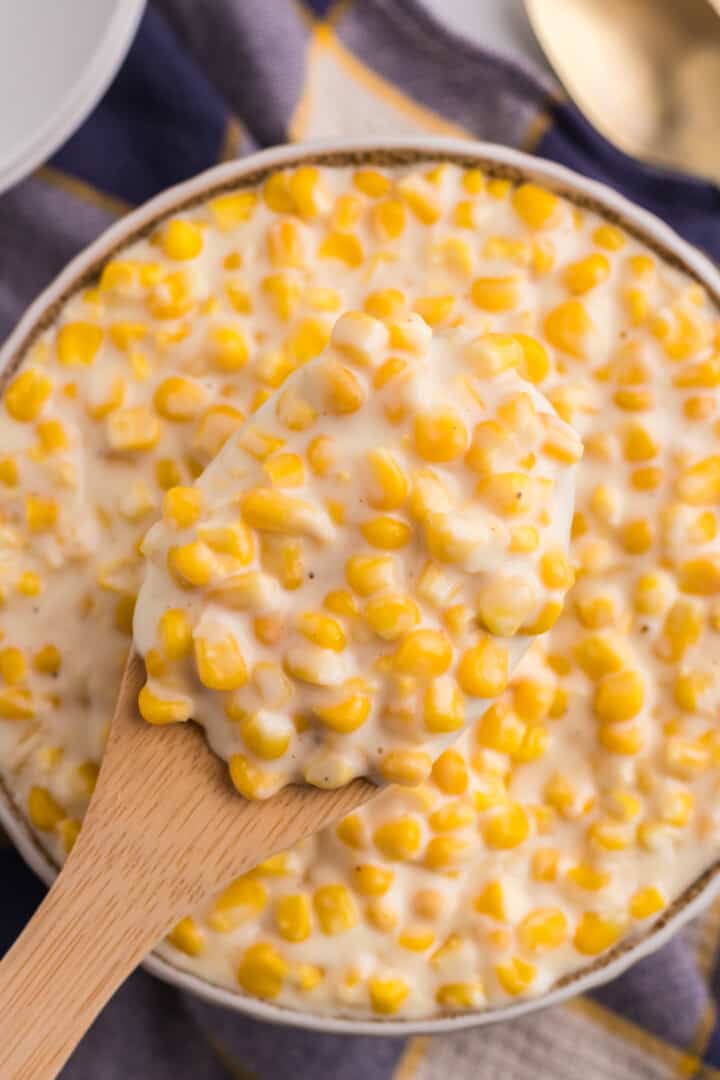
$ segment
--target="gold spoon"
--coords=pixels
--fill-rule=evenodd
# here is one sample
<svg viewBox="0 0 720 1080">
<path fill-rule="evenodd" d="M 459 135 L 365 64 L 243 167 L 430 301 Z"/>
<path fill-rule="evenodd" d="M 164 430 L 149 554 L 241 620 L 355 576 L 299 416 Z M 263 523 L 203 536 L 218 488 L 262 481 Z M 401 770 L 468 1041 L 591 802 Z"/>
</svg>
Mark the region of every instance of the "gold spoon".
<svg viewBox="0 0 720 1080">
<path fill-rule="evenodd" d="M 720 183 L 720 0 L 525 0 L 531 24 L 548 58 L 572 99 L 600 132 L 625 152 L 644 161 L 692 173 Z"/>
<path fill-rule="evenodd" d="M 108 998 L 164 934 L 195 905 L 268 856 L 284 850 L 367 801 L 378 789 L 367 780 L 357 779 L 337 790 L 327 791 L 307 786 L 288 786 L 268 800 L 253 803 L 240 798 L 230 785 L 226 765 L 212 754 L 200 730 L 191 724 L 173 726 L 172 732 L 143 723 L 137 713 L 137 694 L 145 679 L 143 663 L 134 653 L 128 661 L 96 790 L 77 841 L 60 875 L 28 926 L 0 963 L 0 1077 L 4 1080 L 53 1080 Z"/>
</svg>

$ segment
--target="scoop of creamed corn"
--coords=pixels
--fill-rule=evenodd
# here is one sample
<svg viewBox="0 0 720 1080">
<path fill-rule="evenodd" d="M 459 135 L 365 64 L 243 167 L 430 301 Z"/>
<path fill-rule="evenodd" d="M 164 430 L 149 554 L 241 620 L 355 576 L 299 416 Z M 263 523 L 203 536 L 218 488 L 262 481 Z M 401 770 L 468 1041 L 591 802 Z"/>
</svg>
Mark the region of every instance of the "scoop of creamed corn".
<svg viewBox="0 0 720 1080">
<path fill-rule="evenodd" d="M 417 313 L 395 323 L 392 338 L 383 321 L 355 310 L 338 319 L 325 352 L 295 372 L 230 440 L 193 486 L 173 486 L 163 496 L 163 519 L 150 530 L 141 547 L 149 566 L 134 614 L 135 642 L 149 673 L 139 697 L 140 713 L 152 724 L 198 719 L 215 751 L 228 760 L 233 783 L 248 798 L 265 798 L 293 780 L 333 789 L 360 775 L 412 786 L 428 779 L 434 760 L 461 729 L 506 688 L 511 665 L 510 640 L 519 635 L 514 660 L 524 651 L 522 638 L 545 632 L 557 619 L 574 576 L 566 555 L 574 497 L 574 466 L 583 453 L 579 437 L 516 370 L 523 364 L 522 346 L 508 335 L 469 336 L 461 329 L 432 331 Z"/>
<path fill-rule="evenodd" d="M 383 1018 L 454 1013 L 538 994 L 649 927 L 718 856 L 720 845 L 720 544 L 717 515 L 720 504 L 720 358 L 717 310 L 696 283 L 620 228 L 537 187 L 441 164 L 395 170 L 303 167 L 271 176 L 256 190 L 228 191 L 184 211 L 114 257 L 93 284 L 67 301 L 54 325 L 40 333 L 5 386 L 0 437 L 0 585 L 4 599 L 0 653 L 0 769 L 45 847 L 58 859 L 71 847 L 90 796 L 130 637 L 133 602 L 144 570 L 139 547 L 171 487 L 188 487 L 225 441 L 296 367 L 320 354 L 339 315 L 360 309 L 384 323 L 392 340 L 413 310 L 435 328 L 512 335 L 522 351 L 521 372 L 583 439 L 570 558 L 576 579 L 557 624 L 528 653 L 501 697 L 434 764 L 429 778 L 414 788 L 393 786 L 347 820 L 245 876 L 180 923 L 163 949 L 173 963 L 240 992 L 308 1011 Z"/>
</svg>

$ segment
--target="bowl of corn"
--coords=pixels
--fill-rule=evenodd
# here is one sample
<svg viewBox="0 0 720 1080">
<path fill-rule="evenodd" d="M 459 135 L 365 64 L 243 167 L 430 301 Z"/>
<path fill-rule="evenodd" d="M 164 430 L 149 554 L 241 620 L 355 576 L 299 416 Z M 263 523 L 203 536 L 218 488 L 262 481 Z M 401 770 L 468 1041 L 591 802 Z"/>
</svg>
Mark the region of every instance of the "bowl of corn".
<svg viewBox="0 0 720 1080">
<path fill-rule="evenodd" d="M 489 335 L 583 441 L 569 559 L 542 560 L 545 587 L 569 591 L 564 605 L 547 605 L 533 630 L 538 638 L 505 689 L 414 786 L 390 786 L 366 807 L 292 851 L 271 858 L 181 921 L 145 964 L 157 976 L 212 1001 L 264 1019 L 331 1032 L 398 1034 L 446 1031 L 515 1017 L 608 980 L 660 945 L 718 893 L 720 750 L 714 649 L 720 650 L 720 458 L 714 453 L 720 402 L 719 275 L 711 263 L 652 216 L 599 184 L 513 150 L 451 139 L 380 138 L 269 150 L 219 167 L 164 193 L 118 223 L 81 254 L 33 304 L 2 349 L 0 489 L 4 636 L 0 646 L 0 821 L 28 863 L 48 882 L 72 846 L 93 788 L 128 642 L 143 566 L 140 544 L 169 490 L 193 483 L 234 431 L 280 389 L 288 374 L 323 351 L 339 318 L 354 309 L 384 323 L 400 365 L 404 318 L 413 311 L 430 326 Z M 447 589 L 452 550 L 442 550 L 415 583 L 452 639 L 474 615 Z M 295 590 L 307 571 L 299 548 L 276 540 L 263 552 L 264 566 L 284 590 Z M 493 422 L 476 425 L 467 460 L 482 478 L 497 474 L 504 437 Z M 326 600 L 333 617 L 358 625 L 378 616 L 357 581 Z M 444 685 L 427 692 L 425 723 L 460 723 L 462 692 Z M 531 552 L 539 540 L 517 509 L 498 497 L 512 521 L 514 550 Z M 261 788 L 274 751 L 248 724 L 255 764 L 247 776 Z M 391 507 L 417 480 L 381 468 L 380 486 Z M 277 629 L 258 618 L 255 633 L 265 645 Z M 324 468 L 316 447 L 306 467 Z M 404 615 L 385 604 L 382 619 Z"/>
</svg>

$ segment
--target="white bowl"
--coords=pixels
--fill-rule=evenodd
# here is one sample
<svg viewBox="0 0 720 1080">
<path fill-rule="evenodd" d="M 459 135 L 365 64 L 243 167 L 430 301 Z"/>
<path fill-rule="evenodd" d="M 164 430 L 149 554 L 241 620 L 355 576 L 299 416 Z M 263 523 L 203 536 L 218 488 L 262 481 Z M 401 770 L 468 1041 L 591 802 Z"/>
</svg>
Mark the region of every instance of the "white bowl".
<svg viewBox="0 0 720 1080">
<path fill-rule="evenodd" d="M 37 5 L 16 0 L 0 0 L 0 192 L 10 187 L 51 155 L 80 125 L 101 97 L 120 65 L 134 36 L 145 6 L 145 0 L 55 0 L 39 9 Z"/>
<path fill-rule="evenodd" d="M 389 165 L 447 159 L 514 179 L 531 178 L 623 226 L 666 260 L 700 281 L 720 306 L 720 274 L 711 262 L 650 213 L 639 208 L 605 186 L 586 179 L 561 166 L 504 147 L 450 138 L 377 138 L 336 140 L 272 149 L 212 169 L 165 192 L 118 222 L 68 265 L 58 278 L 36 299 L 0 351 L 0 371 L 4 379 L 16 367 L 34 336 L 52 322 L 65 299 L 92 279 L 109 256 L 154 227 L 159 220 L 182 207 L 199 202 L 223 189 L 257 183 L 270 171 L 308 161 L 332 165 L 374 162 Z M 366 1020 L 318 1015 L 273 1004 L 215 986 L 206 980 L 176 968 L 168 960 L 152 954 L 144 963 L 145 968 L 166 982 L 206 1000 L 263 1020 L 335 1034 L 403 1036 L 446 1032 L 508 1020 L 559 1002 L 615 978 L 638 960 L 663 946 L 685 923 L 706 908 L 720 891 L 720 852 L 717 860 L 672 904 L 652 929 L 629 941 L 622 942 L 606 956 L 561 980 L 552 990 L 536 997 L 484 1011 L 426 1020 Z M 28 864 L 49 884 L 57 873 L 57 868 L 0 782 L 0 822 Z"/>
</svg>

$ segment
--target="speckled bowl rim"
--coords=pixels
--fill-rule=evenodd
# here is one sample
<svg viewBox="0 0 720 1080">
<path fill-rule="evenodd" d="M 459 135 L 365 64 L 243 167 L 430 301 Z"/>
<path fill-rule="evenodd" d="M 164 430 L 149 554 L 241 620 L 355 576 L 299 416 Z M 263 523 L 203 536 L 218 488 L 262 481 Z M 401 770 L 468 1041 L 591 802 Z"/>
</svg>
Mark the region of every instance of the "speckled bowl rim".
<svg viewBox="0 0 720 1080">
<path fill-rule="evenodd" d="M 373 164 L 391 166 L 447 160 L 466 166 L 482 168 L 487 174 L 512 180 L 535 179 L 577 205 L 595 211 L 605 219 L 617 223 L 668 262 L 700 282 L 720 308 L 720 274 L 713 264 L 660 220 L 602 184 L 587 179 L 562 166 L 498 145 L 451 138 L 389 136 L 321 141 L 269 149 L 211 169 L 168 190 L 121 219 L 81 252 L 30 306 L 0 351 L 0 391 L 35 338 L 52 323 L 69 297 L 92 281 L 109 256 L 151 231 L 166 216 L 229 189 L 255 185 L 274 170 L 306 162 L 332 166 Z M 720 891 L 720 850 L 717 859 L 679 896 L 650 929 L 620 943 L 605 956 L 558 981 L 550 991 L 507 1005 L 438 1018 L 398 1020 L 355 1019 L 348 1015 L 324 1015 L 269 1003 L 223 988 L 181 969 L 154 952 L 142 966 L 165 982 L 205 1000 L 261 1020 L 333 1034 L 397 1036 L 444 1033 L 510 1020 L 561 1002 L 615 978 L 640 959 L 659 949 L 687 922 L 707 908 Z M 26 863 L 48 884 L 59 871 L 4 785 L 0 780 L 0 822 Z"/>
</svg>

